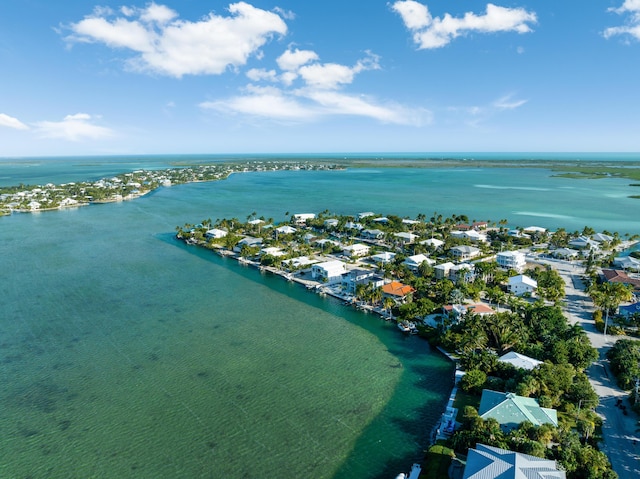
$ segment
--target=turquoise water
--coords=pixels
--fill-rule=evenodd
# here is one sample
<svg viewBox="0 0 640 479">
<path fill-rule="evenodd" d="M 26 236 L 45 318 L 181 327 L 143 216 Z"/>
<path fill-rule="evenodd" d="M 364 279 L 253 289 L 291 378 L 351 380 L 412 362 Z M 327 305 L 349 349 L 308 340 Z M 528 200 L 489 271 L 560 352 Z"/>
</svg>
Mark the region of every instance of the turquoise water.
<svg viewBox="0 0 640 479">
<path fill-rule="evenodd" d="M 386 478 L 408 469 L 420 456 L 452 385 L 452 366 L 419 338 L 403 336 L 390 324 L 348 308 L 331 299 L 316 296 L 296 285 L 174 241 L 172 233 L 178 224 L 225 217 L 246 218 L 252 211 L 283 221 L 286 212 L 317 212 L 325 209 L 346 214 L 369 210 L 403 215 L 464 213 L 479 220 L 508 218 L 512 224 L 580 229 L 585 225 L 622 232 L 640 232 L 637 201 L 628 198 L 628 180 L 577 180 L 549 177 L 548 171 L 533 169 L 382 169 L 234 174 L 226 181 L 166 187 L 136 201 L 0 218 L 0 380 L 0 477 L 66 478 L 179 477 L 271 478 L 285 476 L 317 478 Z M 123 158 L 114 165 L 78 166 L 74 174 L 119 167 L 135 160 Z M 43 165 L 63 178 L 65 166 Z M 0 176 L 11 176 L 2 165 Z"/>
</svg>

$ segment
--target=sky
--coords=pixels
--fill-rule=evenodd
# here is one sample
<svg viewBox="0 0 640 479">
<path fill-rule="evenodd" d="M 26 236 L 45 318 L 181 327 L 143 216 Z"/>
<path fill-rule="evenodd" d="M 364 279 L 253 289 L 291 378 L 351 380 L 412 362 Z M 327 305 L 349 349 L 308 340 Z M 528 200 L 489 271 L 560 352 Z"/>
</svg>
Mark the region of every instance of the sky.
<svg viewBox="0 0 640 479">
<path fill-rule="evenodd" d="M 105 0 L 0 0 L 0 157 L 157 154 L 462 152 L 640 152 L 640 0 L 496 0 L 492 3 L 466 0 L 364 0 L 335 1 L 253 0 L 234 2 L 214 0 L 119 1 Z"/>
</svg>

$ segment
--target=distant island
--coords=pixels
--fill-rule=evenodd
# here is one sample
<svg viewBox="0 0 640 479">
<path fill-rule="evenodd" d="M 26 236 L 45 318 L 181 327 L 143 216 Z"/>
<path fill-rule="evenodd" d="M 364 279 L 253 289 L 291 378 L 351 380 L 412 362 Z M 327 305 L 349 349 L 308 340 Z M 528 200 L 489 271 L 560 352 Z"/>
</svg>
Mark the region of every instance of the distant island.
<svg viewBox="0 0 640 479">
<path fill-rule="evenodd" d="M 139 170 L 93 181 L 71 182 L 58 185 L 51 183 L 43 185 L 19 185 L 0 188 L 0 215 L 7 215 L 13 212 L 33 212 L 54 210 L 65 208 L 135 199 L 144 195 L 160 187 L 187 183 L 222 180 L 234 173 L 288 170 L 328 170 L 345 168 L 332 162 L 316 161 L 283 161 L 255 160 L 251 161 L 220 163 L 208 165 L 187 166 L 158 170 Z"/>
<path fill-rule="evenodd" d="M 246 161 L 233 161 L 204 165 L 183 165 L 176 163 L 175 168 L 152 170 L 143 169 L 93 181 L 71 182 L 60 184 L 28 185 L 22 184 L 0 187 L 0 216 L 18 212 L 34 212 L 135 199 L 160 187 L 193 182 L 224 180 L 232 173 L 286 170 L 323 170 L 378 167 L 383 168 L 538 168 L 551 170 L 554 175 L 579 179 L 623 178 L 640 181 L 640 161 L 595 161 L 523 159 L 509 160 L 443 158 L 390 158 L 350 157 L 339 162 L 335 157 L 328 156 L 311 159 L 257 159 Z M 640 195 L 629 195 L 630 198 L 640 199 Z M 630 183 L 630 187 L 638 187 L 640 183 Z"/>
</svg>

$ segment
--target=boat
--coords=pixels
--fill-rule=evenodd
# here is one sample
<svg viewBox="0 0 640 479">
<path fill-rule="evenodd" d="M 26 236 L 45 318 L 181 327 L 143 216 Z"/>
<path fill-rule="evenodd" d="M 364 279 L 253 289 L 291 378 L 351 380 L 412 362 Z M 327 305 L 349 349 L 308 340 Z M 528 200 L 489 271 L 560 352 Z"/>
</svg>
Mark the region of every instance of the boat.
<svg viewBox="0 0 640 479">
<path fill-rule="evenodd" d="M 406 332 L 410 332 L 411 330 L 409 327 L 409 326 L 402 322 L 398 322 L 400 323 L 397 323 L 397 326 L 401 331 Z"/>
</svg>

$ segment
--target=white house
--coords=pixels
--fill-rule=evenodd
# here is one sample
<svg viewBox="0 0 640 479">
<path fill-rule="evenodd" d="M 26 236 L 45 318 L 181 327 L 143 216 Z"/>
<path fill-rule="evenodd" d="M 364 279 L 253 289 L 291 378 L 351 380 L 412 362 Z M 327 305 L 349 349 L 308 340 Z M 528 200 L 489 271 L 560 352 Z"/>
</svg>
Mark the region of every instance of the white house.
<svg viewBox="0 0 640 479">
<path fill-rule="evenodd" d="M 500 268 L 507 270 L 511 269 L 516 271 L 520 273 L 523 271 L 526 264 L 525 254 L 521 252 L 517 251 L 506 251 L 500 252 L 496 255 L 496 261 Z"/>
<path fill-rule="evenodd" d="M 431 239 L 424 240 L 419 242 L 419 244 L 423 245 L 437 249 L 444 245 L 445 242 L 441 240 L 434 238 L 429 238 Z"/>
<path fill-rule="evenodd" d="M 579 249 L 594 249 L 596 250 L 600 248 L 600 243 L 588 237 L 581 236 L 568 242 L 569 245 Z"/>
<path fill-rule="evenodd" d="M 613 261 L 613 265 L 621 269 L 627 270 L 640 271 L 640 260 L 637 259 L 631 256 L 625 256 L 621 257 L 616 257 Z"/>
<path fill-rule="evenodd" d="M 573 249 L 565 248 L 559 248 L 551 252 L 552 255 L 557 258 L 566 259 L 573 259 L 577 257 L 579 252 Z"/>
<path fill-rule="evenodd" d="M 463 479 L 518 479 L 522 478 L 539 479 L 566 479 L 566 472 L 558 468 L 556 461 L 550 460 L 478 443 L 474 447 L 469 449 Z"/>
<path fill-rule="evenodd" d="M 459 246 L 455 246 L 450 249 L 451 254 L 456 258 L 463 261 L 476 257 L 480 254 L 480 250 L 476 247 L 465 245 L 461 245 Z"/>
<path fill-rule="evenodd" d="M 312 278 L 318 280 L 329 283 L 333 283 L 341 281 L 342 275 L 347 273 L 346 264 L 340 261 L 335 260 L 314 264 L 312 267 Z"/>
<path fill-rule="evenodd" d="M 510 277 L 508 280 L 508 288 L 511 293 L 517 295 L 515 296 L 520 296 L 527 293 L 532 294 L 536 291 L 537 287 L 537 281 L 525 275 L 517 275 L 519 276 Z"/>
<path fill-rule="evenodd" d="M 390 262 L 394 260 L 396 254 L 391 252 L 383 252 L 371 256 L 370 258 L 375 262 L 379 264 L 385 264 Z"/>
<path fill-rule="evenodd" d="M 420 254 L 407 257 L 403 263 L 411 270 L 415 272 L 418 271 L 419 266 L 424 262 L 427 262 L 427 264 L 431 265 L 435 264 L 435 261 L 423 254 Z"/>
<path fill-rule="evenodd" d="M 312 213 L 304 213 L 302 214 L 294 214 L 293 217 L 296 224 L 303 225 L 305 224 L 307 220 L 311 219 L 315 219 L 316 215 Z"/>
<path fill-rule="evenodd" d="M 369 246 L 361 243 L 356 243 L 356 244 L 344 246 L 343 249 L 343 254 L 348 257 L 352 258 L 365 256 L 369 254 L 370 248 Z"/>
<path fill-rule="evenodd" d="M 345 223 L 345 228 L 348 229 L 354 229 L 360 231 L 365 228 L 364 227 L 362 224 L 356 222 L 350 221 L 349 221 Z"/>
<path fill-rule="evenodd" d="M 275 229 L 276 234 L 293 234 L 297 231 L 296 228 L 292 227 L 288 225 L 284 225 Z"/>
<path fill-rule="evenodd" d="M 407 244 L 412 244 L 418 237 L 418 235 L 406 232 L 400 232 L 394 234 L 394 237 L 398 238 L 402 243 Z"/>
<path fill-rule="evenodd" d="M 445 263 L 439 264 L 434 267 L 434 274 L 436 279 L 445 279 L 449 277 L 449 273 L 452 267 L 455 267 L 455 264 L 451 262 L 447 262 Z"/>
<path fill-rule="evenodd" d="M 215 228 L 208 230 L 205 234 L 206 238 L 219 239 L 227 236 L 228 232 L 224 230 L 223 230 Z"/>
<path fill-rule="evenodd" d="M 343 289 L 352 294 L 356 292 L 356 287 L 360 284 L 372 284 L 373 287 L 382 287 L 384 284 L 384 278 L 378 275 L 372 270 L 360 269 L 356 268 L 343 275 L 341 280 Z"/>
<path fill-rule="evenodd" d="M 462 239 L 467 239 L 473 242 L 487 242 L 487 236 L 472 229 L 470 230 L 456 231 L 452 231 L 450 234 L 452 237 Z"/>
<path fill-rule="evenodd" d="M 276 257 L 284 256 L 287 253 L 276 247 L 268 247 L 260 250 L 260 254 L 261 256 L 268 255 Z"/>
<path fill-rule="evenodd" d="M 372 212 L 362 212 L 358 214 L 358 220 L 361 220 L 367 217 L 374 216 L 374 213 Z"/>
<path fill-rule="evenodd" d="M 498 361 L 501 362 L 510 364 L 517 368 L 528 370 L 532 370 L 543 362 L 515 352 L 511 351 L 499 357 Z"/>
</svg>

